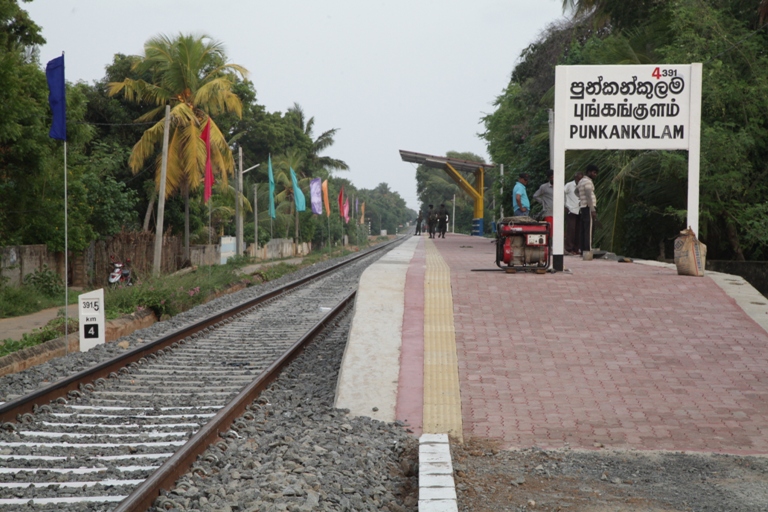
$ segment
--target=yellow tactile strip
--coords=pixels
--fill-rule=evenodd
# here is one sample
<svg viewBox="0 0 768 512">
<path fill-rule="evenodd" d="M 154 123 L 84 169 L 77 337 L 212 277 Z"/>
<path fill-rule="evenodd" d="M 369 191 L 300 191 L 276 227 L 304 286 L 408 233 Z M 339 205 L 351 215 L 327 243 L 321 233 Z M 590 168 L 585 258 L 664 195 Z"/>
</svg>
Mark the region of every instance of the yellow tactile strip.
<svg viewBox="0 0 768 512">
<path fill-rule="evenodd" d="M 426 268 L 424 284 L 424 382 L 423 433 L 447 433 L 462 440 L 462 423 L 460 390 L 456 348 L 450 273 L 450 269 L 431 240 L 426 240 Z"/>
</svg>

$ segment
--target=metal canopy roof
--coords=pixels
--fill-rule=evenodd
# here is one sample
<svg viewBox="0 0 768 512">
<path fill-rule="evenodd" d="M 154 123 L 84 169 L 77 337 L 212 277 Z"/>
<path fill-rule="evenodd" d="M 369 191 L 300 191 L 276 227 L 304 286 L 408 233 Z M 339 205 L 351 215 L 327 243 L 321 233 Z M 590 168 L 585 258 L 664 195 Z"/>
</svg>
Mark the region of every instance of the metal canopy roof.
<svg viewBox="0 0 768 512">
<path fill-rule="evenodd" d="M 495 167 L 493 164 L 487 164 L 484 162 L 478 162 L 431 155 L 408 151 L 400 150 L 401 157 L 403 161 L 422 164 L 428 167 L 442 169 L 446 169 L 446 164 L 450 164 L 455 170 L 462 172 L 474 172 L 481 167 L 485 169 Z"/>
</svg>

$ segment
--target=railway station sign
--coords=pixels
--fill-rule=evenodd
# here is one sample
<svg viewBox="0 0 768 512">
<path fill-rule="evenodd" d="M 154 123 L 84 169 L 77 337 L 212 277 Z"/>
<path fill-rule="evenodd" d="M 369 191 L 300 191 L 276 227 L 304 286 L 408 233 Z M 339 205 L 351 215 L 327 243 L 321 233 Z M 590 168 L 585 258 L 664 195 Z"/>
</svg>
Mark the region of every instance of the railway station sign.
<svg viewBox="0 0 768 512">
<path fill-rule="evenodd" d="M 551 168 L 554 172 L 553 195 L 553 268 L 563 270 L 563 245 L 565 150 L 688 150 L 688 164 L 687 225 L 698 234 L 699 198 L 700 128 L 702 81 L 702 63 L 694 64 L 557 66 L 555 76 L 555 105 Z"/>
<path fill-rule="evenodd" d="M 692 74 L 690 65 L 642 66 L 564 66 L 566 94 L 565 117 L 566 126 L 565 149 L 658 149 L 663 150 L 688 149 L 691 139 L 691 96 Z"/>
<path fill-rule="evenodd" d="M 78 296 L 79 326 L 80 351 L 84 352 L 100 344 L 105 344 L 105 324 L 104 301 L 104 289 L 99 289 Z"/>
</svg>

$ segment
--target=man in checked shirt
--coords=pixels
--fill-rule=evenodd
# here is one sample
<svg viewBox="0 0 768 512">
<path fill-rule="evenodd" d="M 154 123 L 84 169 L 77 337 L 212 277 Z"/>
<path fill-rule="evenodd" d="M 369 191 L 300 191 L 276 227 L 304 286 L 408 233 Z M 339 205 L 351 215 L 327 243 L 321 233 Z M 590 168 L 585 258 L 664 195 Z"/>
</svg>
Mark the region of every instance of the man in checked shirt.
<svg viewBox="0 0 768 512">
<path fill-rule="evenodd" d="M 597 220 L 597 214 L 596 209 L 597 201 L 594 189 L 594 184 L 593 180 L 597 177 L 598 169 L 593 163 L 587 166 L 585 175 L 579 182 L 577 188 L 579 199 L 581 230 L 581 248 L 583 260 L 592 260 L 592 243 L 593 225 Z"/>
</svg>

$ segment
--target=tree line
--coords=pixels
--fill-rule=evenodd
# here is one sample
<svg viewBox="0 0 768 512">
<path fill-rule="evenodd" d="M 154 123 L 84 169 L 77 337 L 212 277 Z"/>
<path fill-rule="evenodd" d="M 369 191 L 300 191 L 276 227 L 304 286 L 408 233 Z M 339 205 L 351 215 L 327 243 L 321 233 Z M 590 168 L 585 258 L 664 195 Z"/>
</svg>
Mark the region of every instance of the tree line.
<svg viewBox="0 0 768 512">
<path fill-rule="evenodd" d="M 375 233 L 382 228 L 392 232 L 413 217 L 402 198 L 384 182 L 374 189 L 360 189 L 336 173 L 350 170 L 344 161 L 324 154 L 333 144 L 338 127 L 315 134 L 315 120 L 296 103 L 283 111 L 270 112 L 257 102 L 257 91 L 245 67 L 229 62 L 222 43 L 204 35 L 153 36 L 145 43 L 143 55 L 116 54 L 100 81 L 67 83 L 67 155 L 69 248 L 74 251 L 85 249 L 92 241 L 126 230 L 154 230 L 160 174 L 165 105 L 171 105 L 164 231 L 183 236 L 186 246 L 234 234 L 235 201 L 240 201 L 245 212 L 244 235 L 247 243 L 253 243 L 257 232 L 261 245 L 271 238 L 293 238 L 295 222 L 300 224 L 299 240 L 323 245 L 346 234 L 354 244 L 363 236 L 355 206 L 365 202 L 365 215 Z M 64 197 L 63 146 L 47 136 L 51 121 L 46 78 L 39 59 L 39 46 L 45 43 L 43 31 L 14 0 L 0 0 L 0 131 L 0 246 L 46 243 L 51 251 L 64 249 Z M 300 186 L 308 198 L 310 178 L 328 179 L 333 213 L 330 218 L 295 211 L 290 169 L 296 172 Z M 209 204 L 204 203 L 203 186 L 206 152 L 200 133 L 210 119 L 212 164 L 215 182 Z M 343 223 L 334 199 L 342 188 L 351 202 L 353 222 Z M 236 191 L 233 179 L 240 147 L 243 154 L 243 168 L 259 166 L 244 175 L 243 191 Z M 272 157 L 275 186 L 275 219 L 269 216 L 268 159 Z M 258 209 L 258 231 L 253 223 L 253 205 Z"/>
<path fill-rule="evenodd" d="M 768 58 L 768 0 L 564 0 L 564 7 L 574 15 L 550 26 L 520 54 L 507 86 L 495 101 L 495 110 L 483 118 L 488 149 L 493 161 L 506 164 L 503 180 L 495 176 L 494 191 L 506 211 L 511 211 L 511 189 L 519 172 L 530 172 L 533 183 L 543 183 L 549 167 L 548 109 L 554 108 L 554 73 L 556 65 L 619 64 L 670 64 L 703 63 L 703 77 L 700 182 L 700 238 L 707 244 L 709 259 L 759 260 L 768 257 Z M 642 258 L 671 257 L 673 239 L 686 225 L 687 153 L 683 151 L 570 151 L 566 153 L 566 179 L 594 162 L 601 171 L 596 183 L 601 226 L 595 234 L 596 246 L 616 252 Z M 498 195 L 502 186 L 506 194 Z"/>
</svg>

